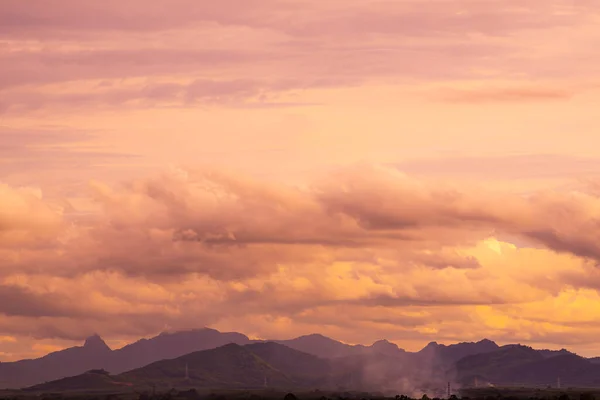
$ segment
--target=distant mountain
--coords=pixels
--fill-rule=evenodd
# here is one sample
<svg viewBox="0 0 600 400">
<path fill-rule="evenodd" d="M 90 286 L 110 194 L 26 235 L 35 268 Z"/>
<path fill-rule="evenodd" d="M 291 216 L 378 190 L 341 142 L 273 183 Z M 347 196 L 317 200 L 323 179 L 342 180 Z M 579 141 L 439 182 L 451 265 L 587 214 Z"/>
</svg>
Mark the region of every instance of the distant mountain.
<svg viewBox="0 0 600 400">
<path fill-rule="evenodd" d="M 311 334 L 288 340 L 279 340 L 273 341 L 294 349 L 310 354 L 325 358 L 333 358 L 346 357 L 356 355 L 374 354 L 401 355 L 406 353 L 405 349 L 400 349 L 397 345 L 385 340 L 380 340 L 375 342 L 370 346 L 360 345 L 349 345 L 319 334 Z"/>
<path fill-rule="evenodd" d="M 465 357 L 476 354 L 483 354 L 496 351 L 500 348 L 496 343 L 487 339 L 484 339 L 478 342 L 464 342 L 448 345 L 439 344 L 436 342 L 431 342 L 423 349 L 417 353 L 423 358 L 429 358 L 434 359 L 444 364 L 451 364 Z"/>
<path fill-rule="evenodd" d="M 553 357 L 522 364 L 505 373 L 502 380 L 509 382 L 525 382 L 529 384 L 546 385 L 555 385 L 559 377 L 563 386 L 575 386 L 579 387 L 586 386 L 597 387 L 600 383 L 600 366 L 592 363 L 588 360 L 574 354 L 563 354 Z"/>
<path fill-rule="evenodd" d="M 311 387 L 326 387 L 331 385 L 330 375 L 333 371 L 332 363 L 328 360 L 314 355 L 302 352 L 274 342 L 268 342 L 248 345 L 244 347 L 258 356 L 276 369 L 282 372 L 288 376 L 293 376 L 299 382 Z"/>
<path fill-rule="evenodd" d="M 536 350 L 528 346 L 514 345 L 506 345 L 496 351 L 468 356 L 456 362 L 455 367 L 457 381 L 464 385 L 473 385 L 474 380 L 485 381 L 499 386 L 508 385 L 556 385 L 559 378 L 563 386 L 600 386 L 600 365 L 594 363 L 588 359 L 581 357 L 567 351 L 550 352 L 546 350 Z"/>
<path fill-rule="evenodd" d="M 330 358 L 343 357 L 351 355 L 361 354 L 366 351 L 366 347 L 361 345 L 349 345 L 335 340 L 319 334 L 311 334 L 288 340 L 277 340 L 276 342 L 296 350 L 326 358 Z"/>
<path fill-rule="evenodd" d="M 383 354 L 395 356 L 402 356 L 406 354 L 405 350 L 398 347 L 397 345 L 386 340 L 380 340 L 373 343 L 368 349 L 370 353 L 377 354 Z"/>
<path fill-rule="evenodd" d="M 109 363 L 113 352 L 99 336 L 95 335 L 86 340 L 83 346 L 74 347 L 51 353 L 38 359 L 26 360 L 22 360 L 14 362 L 0 363 L 0 388 L 15 388 L 24 387 L 42 382 L 79 374 L 83 371 L 101 367 Z"/>
<path fill-rule="evenodd" d="M 571 352 L 563 348 L 563 349 L 558 350 L 538 349 L 537 351 L 542 355 L 547 358 L 563 355 L 573 355 L 575 354 Z"/>
<path fill-rule="evenodd" d="M 329 376 L 332 370 L 329 361 L 287 347 L 276 343 L 261 343 L 242 346 L 233 343 L 213 349 L 196 352 L 173 359 L 159 361 L 143 367 L 117 375 L 111 376 L 101 371 L 91 371 L 74 377 L 66 378 L 28 388 L 27 391 L 42 392 L 64 392 L 85 389 L 110 391 L 119 388 L 145 389 L 154 386 L 159 390 L 177 387 L 254 389 L 267 387 L 286 388 L 301 388 L 329 384 L 321 381 Z"/>
<path fill-rule="evenodd" d="M 318 334 L 308 335 L 289 340 L 255 341 L 240 333 L 224 333 L 206 328 L 172 333 L 164 333 L 150 339 L 142 339 L 117 350 L 111 350 L 98 335 L 90 336 L 83 345 L 52 353 L 38 359 L 4 363 L 0 363 L 0 388 L 20 388 L 52 381 L 53 385 L 77 386 L 73 383 L 87 380 L 91 386 L 124 385 L 131 380 L 138 384 L 157 379 L 166 384 L 180 384 L 185 366 L 181 362 L 188 363 L 189 378 L 200 385 L 214 385 L 218 387 L 223 383 L 246 386 L 264 384 L 264 378 L 272 379 L 272 384 L 290 384 L 316 388 L 353 388 L 357 390 L 392 388 L 407 390 L 411 388 L 436 387 L 450 381 L 469 386 L 476 382 L 537 384 L 541 382 L 553 383 L 560 374 L 562 382 L 595 382 L 595 376 L 600 376 L 600 359 L 585 359 L 565 350 L 536 350 L 526 346 L 516 345 L 499 346 L 491 340 L 443 345 L 433 341 L 418 352 L 408 352 L 386 340 L 379 340 L 369 346 L 346 344 Z M 210 363 L 228 365 L 232 372 L 209 370 Z M 112 375 L 88 371 L 75 381 L 60 379 L 75 376 L 89 370 L 108 370 Z M 245 368 L 251 372 L 247 379 L 238 376 Z M 261 382 L 257 383 L 259 372 L 263 374 Z"/>
<path fill-rule="evenodd" d="M 231 343 L 242 345 L 250 343 L 250 339 L 245 335 L 235 332 L 223 333 L 213 329 L 205 328 L 203 329 L 191 330 L 172 333 L 163 333 L 150 339 L 141 339 L 120 349 L 114 351 L 109 364 L 103 367 L 113 373 L 119 373 L 143 366 L 159 360 L 175 358 L 189 353 L 216 348 Z"/>
<path fill-rule="evenodd" d="M 459 360 L 453 365 L 456 372 L 456 381 L 464 385 L 470 385 L 474 383 L 475 378 L 486 380 L 493 383 L 502 383 L 503 377 L 513 369 L 524 364 L 545 360 L 545 357 L 530 347 L 517 345 L 518 346 L 504 346 L 497 351 L 467 356 Z"/>
<path fill-rule="evenodd" d="M 591 357 L 593 358 L 588 358 L 589 361 L 594 364 L 600 364 L 600 357 Z"/>
<path fill-rule="evenodd" d="M 110 391 L 127 389 L 146 390 L 152 386 L 159 390 L 174 388 L 221 388 L 256 389 L 266 387 L 284 389 L 319 389 L 375 391 L 401 388 L 417 377 L 419 371 L 411 364 L 393 355 L 370 352 L 344 357 L 322 358 L 296 350 L 275 342 L 262 342 L 242 346 L 235 344 L 230 344 L 214 349 L 196 352 L 173 359 L 154 362 L 146 366 L 116 375 L 109 376 L 105 371 L 90 371 L 80 375 L 34 386 L 25 390 L 36 392 L 71 392 L 82 390 Z"/>
<path fill-rule="evenodd" d="M 417 393 L 428 388 L 443 388 L 448 378 L 442 368 L 449 359 L 478 350 L 487 352 L 468 355 L 453 363 L 451 368 L 457 375 L 458 381 L 467 386 L 472 379 L 504 385 L 514 384 L 525 385 L 553 384 L 559 373 L 563 382 L 576 385 L 600 384 L 600 365 L 595 365 L 588 360 L 573 354 L 561 354 L 550 357 L 545 353 L 526 346 L 514 345 L 498 347 L 488 341 L 474 343 L 462 343 L 452 346 L 445 346 L 433 343 L 416 353 L 395 351 L 393 344 L 381 342 L 368 348 L 392 350 L 386 353 L 368 350 L 363 353 L 340 357 L 322 358 L 296 350 L 275 342 L 262 342 L 243 345 L 229 344 L 213 349 L 195 352 L 172 359 L 154 362 L 146 366 L 116 375 L 109 375 L 104 371 L 90 371 L 80 375 L 35 386 L 26 390 L 36 392 L 95 391 L 112 391 L 128 389 L 147 390 L 153 385 L 157 390 L 195 388 L 221 388 L 256 389 L 265 387 L 283 389 L 308 389 L 368 391 L 399 391 L 407 393 Z M 428 370 L 429 356 L 443 354 L 444 360 L 439 358 L 435 366 Z"/>
<path fill-rule="evenodd" d="M 87 339 L 83 347 L 74 347 L 52 353 L 37 359 L 12 362 L 0 363 L 0 389 L 25 387 L 65 377 L 73 376 L 92 369 L 104 369 L 114 373 L 119 373 L 146 365 L 158 360 L 175 358 L 196 351 L 215 348 L 230 343 L 245 344 L 250 343 L 249 338 L 239 333 L 222 333 L 213 329 L 206 328 L 172 333 L 164 333 L 150 339 L 141 339 L 120 349 L 112 351 L 98 335 L 94 335 Z"/>
<path fill-rule="evenodd" d="M 118 375 L 119 379 L 130 382 L 134 385 L 147 385 L 154 384 L 164 388 L 187 386 L 219 388 L 260 388 L 265 386 L 265 379 L 271 386 L 286 387 L 293 387 L 294 383 L 292 377 L 277 369 L 246 347 L 235 344 L 229 344 L 218 348 L 192 353 L 170 360 L 164 360 Z M 186 379 L 186 365 L 189 379 Z"/>
</svg>

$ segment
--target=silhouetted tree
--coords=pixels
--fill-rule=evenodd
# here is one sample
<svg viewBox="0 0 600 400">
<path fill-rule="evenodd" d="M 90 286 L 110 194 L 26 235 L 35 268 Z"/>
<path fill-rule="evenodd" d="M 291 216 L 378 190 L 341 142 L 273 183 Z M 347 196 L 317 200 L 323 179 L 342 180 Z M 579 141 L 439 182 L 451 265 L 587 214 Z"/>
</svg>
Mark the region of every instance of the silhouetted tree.
<svg viewBox="0 0 600 400">
<path fill-rule="evenodd" d="M 284 400 L 298 400 L 296 396 L 292 393 L 289 393 L 284 396 Z"/>
<path fill-rule="evenodd" d="M 182 397 L 188 399 L 196 399 L 199 397 L 196 389 L 193 388 L 185 391 L 180 391 L 177 395 L 177 397 Z"/>
<path fill-rule="evenodd" d="M 144 392 L 142 393 L 140 393 L 138 397 L 138 400 L 150 400 L 150 395 L 148 393 Z"/>
<path fill-rule="evenodd" d="M 581 393 L 580 396 L 580 400 L 595 400 L 595 398 L 593 394 L 591 393 Z"/>
</svg>

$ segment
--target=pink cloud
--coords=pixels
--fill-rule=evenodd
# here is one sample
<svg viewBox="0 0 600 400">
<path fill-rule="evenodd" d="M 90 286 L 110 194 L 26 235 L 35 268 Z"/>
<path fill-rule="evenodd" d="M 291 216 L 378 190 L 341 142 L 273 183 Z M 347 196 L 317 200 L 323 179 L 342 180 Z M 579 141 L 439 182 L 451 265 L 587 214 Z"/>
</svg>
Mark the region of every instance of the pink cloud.
<svg viewBox="0 0 600 400">
<path fill-rule="evenodd" d="M 469 31 L 478 31 L 491 34 L 527 28 L 537 28 L 572 23 L 575 14 L 594 9 L 591 3 L 574 4 L 560 0 L 551 3 L 535 1 L 524 6 L 520 3 L 493 1 L 480 2 L 470 1 L 452 2 L 438 1 L 426 10 L 422 10 L 422 4 L 416 1 L 398 3 L 380 2 L 376 7 L 363 1 L 323 3 L 308 1 L 301 5 L 278 0 L 253 0 L 247 3 L 236 0 L 223 1 L 218 4 L 201 4 L 187 0 L 178 0 L 174 2 L 158 1 L 149 6 L 144 2 L 131 3 L 126 6 L 115 0 L 98 7 L 93 3 L 80 3 L 70 0 L 57 0 L 34 7 L 26 7 L 16 0 L 5 2 L 1 21 L 5 34 L 32 35 L 44 30 L 56 34 L 60 33 L 64 35 L 71 31 L 148 31 L 186 28 L 202 22 L 215 22 L 228 25 L 242 25 L 258 28 L 278 29 L 302 34 L 372 32 L 401 34 L 462 33 Z M 547 11 L 563 11 L 562 15 Z"/>
<path fill-rule="evenodd" d="M 141 100 L 139 107 L 174 104 L 181 107 L 180 94 L 187 98 L 229 99 L 234 84 L 238 95 L 253 95 L 260 91 L 273 92 L 356 86 L 372 80 L 430 80 L 441 81 L 487 77 L 550 78 L 592 77 L 591 62 L 577 62 L 566 67 L 562 53 L 535 56 L 525 48 L 555 34 L 557 30 L 589 26 L 589 6 L 560 1 L 549 3 L 532 2 L 525 6 L 493 0 L 483 4 L 470 1 L 456 3 L 440 1 L 424 11 L 419 2 L 382 3 L 376 8 L 364 2 L 322 4 L 310 1 L 302 6 L 276 0 L 255 0 L 242 6 L 234 0 L 208 5 L 182 0 L 176 4 L 160 1 L 152 5 L 131 3 L 126 7 L 116 1 L 98 8 L 94 2 L 83 3 L 66 0 L 58 0 L 35 7 L 26 7 L 17 1 L 4 2 L 0 16 L 1 34 L 9 49 L 0 55 L 0 63 L 7 65 L 0 75 L 0 88 L 7 99 L 0 109 L 27 112 L 55 104 L 63 107 L 111 105 L 118 107 L 129 101 Z M 464 101 L 503 101 L 566 98 L 569 92 L 521 89 L 493 91 L 447 93 L 450 99 Z M 570 60 L 583 56 L 591 44 L 585 39 L 578 42 L 578 50 L 571 51 Z M 111 82 L 111 86 L 99 91 L 81 83 L 90 81 Z M 67 82 L 72 86 L 48 89 L 44 86 Z M 127 83 L 135 79 L 147 81 L 133 88 Z M 505 40 L 512 35 L 525 38 L 522 46 L 518 40 Z M 533 33 L 535 43 L 525 42 L 529 33 Z M 209 87 L 211 80 L 221 81 Z"/>
</svg>

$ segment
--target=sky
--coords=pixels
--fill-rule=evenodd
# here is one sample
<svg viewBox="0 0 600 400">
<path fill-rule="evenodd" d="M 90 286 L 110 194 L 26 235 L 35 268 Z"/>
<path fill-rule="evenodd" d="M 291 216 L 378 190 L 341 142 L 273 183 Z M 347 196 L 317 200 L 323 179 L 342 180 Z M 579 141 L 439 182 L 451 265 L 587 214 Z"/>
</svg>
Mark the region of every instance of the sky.
<svg viewBox="0 0 600 400">
<path fill-rule="evenodd" d="M 0 362 L 29 358 L 81 343 L 85 337 L 98 332 L 113 347 L 162 332 L 204 327 L 243 332 L 253 338 L 289 338 L 317 332 L 348 343 L 370 343 L 385 338 L 408 350 L 418 350 L 429 342 L 450 343 L 488 338 L 501 344 L 520 343 L 540 348 L 567 348 L 585 356 L 600 355 L 600 120 L 597 116 L 600 93 L 600 0 L 216 0 L 90 0 L 0 1 Z"/>
</svg>

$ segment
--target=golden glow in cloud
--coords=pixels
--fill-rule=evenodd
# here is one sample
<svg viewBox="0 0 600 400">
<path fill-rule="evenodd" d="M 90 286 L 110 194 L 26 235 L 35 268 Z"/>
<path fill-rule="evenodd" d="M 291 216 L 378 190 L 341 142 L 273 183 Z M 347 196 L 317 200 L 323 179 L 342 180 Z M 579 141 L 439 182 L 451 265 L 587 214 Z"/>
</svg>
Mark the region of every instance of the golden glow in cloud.
<svg viewBox="0 0 600 400">
<path fill-rule="evenodd" d="M 528 196 L 465 188 L 448 183 L 443 186 L 412 178 L 392 168 L 364 165 L 339 170 L 303 188 L 287 184 L 267 182 L 213 169 L 176 171 L 114 187 L 94 182 L 90 189 L 97 210 L 93 216 L 59 212 L 37 196 L 33 202 L 29 191 L 5 189 L 7 201 L 28 204 L 34 212 L 25 212 L 20 224 L 4 224 L 3 237 L 12 238 L 12 232 L 25 231 L 19 242 L 2 240 L 1 330 L 11 337 L 30 333 L 39 338 L 80 340 L 94 331 L 115 339 L 155 334 L 167 325 L 173 329 L 193 328 L 203 324 L 242 331 L 259 337 L 290 336 L 319 331 L 349 342 L 368 342 L 384 337 L 413 349 L 430 340 L 450 341 L 475 340 L 486 336 L 501 342 L 515 341 L 548 346 L 593 344 L 595 324 L 597 270 L 593 265 L 600 254 L 589 239 L 596 235 L 587 221 L 600 213 L 600 200 L 583 186 L 578 193 L 550 191 Z M 498 239 L 507 233 L 522 241 L 521 247 Z M 54 222 L 48 227 L 32 223 L 39 218 Z"/>
</svg>

